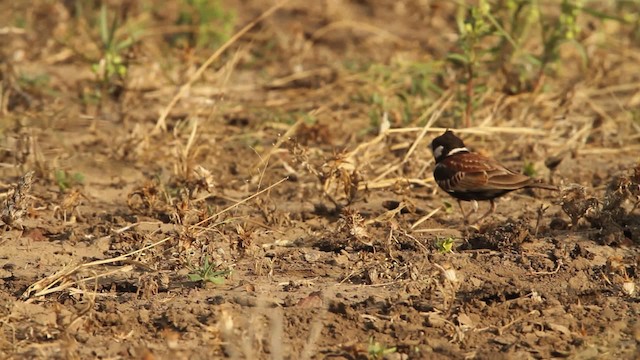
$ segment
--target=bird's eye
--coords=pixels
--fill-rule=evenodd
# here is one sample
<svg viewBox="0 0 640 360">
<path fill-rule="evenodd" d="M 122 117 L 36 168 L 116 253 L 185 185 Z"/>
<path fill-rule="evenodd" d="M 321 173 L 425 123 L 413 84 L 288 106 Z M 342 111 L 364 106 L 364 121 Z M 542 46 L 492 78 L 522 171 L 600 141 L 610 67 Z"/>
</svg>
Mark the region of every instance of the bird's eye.
<svg viewBox="0 0 640 360">
<path fill-rule="evenodd" d="M 436 158 L 436 159 L 442 156 L 442 154 L 444 149 L 445 148 L 441 145 L 432 150 L 434 158 Z"/>
</svg>

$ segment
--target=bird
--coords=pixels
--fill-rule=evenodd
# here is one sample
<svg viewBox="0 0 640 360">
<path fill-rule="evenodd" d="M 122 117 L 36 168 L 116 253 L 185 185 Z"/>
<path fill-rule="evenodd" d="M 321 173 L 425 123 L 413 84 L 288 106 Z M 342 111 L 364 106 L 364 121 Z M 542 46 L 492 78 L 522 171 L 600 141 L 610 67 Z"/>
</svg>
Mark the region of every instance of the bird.
<svg viewBox="0 0 640 360">
<path fill-rule="evenodd" d="M 433 173 L 434 179 L 438 186 L 452 197 L 456 198 L 464 219 L 465 224 L 469 224 L 467 215 L 464 211 L 461 201 L 474 201 L 477 209 L 477 201 L 490 201 L 490 209 L 483 215 L 473 223 L 478 223 L 492 214 L 496 209 L 495 199 L 513 191 L 526 188 L 536 188 L 554 191 L 559 191 L 558 187 L 546 183 L 509 169 L 496 160 L 471 151 L 465 146 L 464 142 L 448 128 L 443 134 L 433 139 L 430 146 L 436 164 Z"/>
</svg>

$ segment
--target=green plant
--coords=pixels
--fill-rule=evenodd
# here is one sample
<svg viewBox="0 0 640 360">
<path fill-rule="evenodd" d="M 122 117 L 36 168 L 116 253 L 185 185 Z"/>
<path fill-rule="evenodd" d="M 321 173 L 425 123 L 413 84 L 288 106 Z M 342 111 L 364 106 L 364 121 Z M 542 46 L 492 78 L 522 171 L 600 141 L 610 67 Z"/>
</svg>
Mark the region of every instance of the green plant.
<svg viewBox="0 0 640 360">
<path fill-rule="evenodd" d="M 440 239 L 438 238 L 436 242 L 436 247 L 438 251 L 439 252 L 443 254 L 453 252 L 453 248 L 455 241 L 456 240 L 452 237 L 446 237 L 448 238 Z"/>
<path fill-rule="evenodd" d="M 78 185 L 83 184 L 84 180 L 84 175 L 78 172 L 70 173 L 64 170 L 58 169 L 54 171 L 55 181 L 61 192 L 65 191 L 69 189 L 74 186 Z"/>
<path fill-rule="evenodd" d="M 581 44 L 574 39 L 579 31 L 577 20 L 578 15 L 581 8 L 580 1 L 576 2 L 563 0 L 560 7 L 561 13 L 557 18 L 553 18 L 545 16 L 540 16 L 538 11 L 538 16 L 540 23 L 541 35 L 543 46 L 542 54 L 538 55 L 534 60 L 539 62 L 539 69 L 534 88 L 538 88 L 543 77 L 545 70 L 549 64 L 558 60 L 559 56 L 559 49 L 561 44 L 568 41 L 577 46 L 583 55 L 583 59 L 586 63 L 586 52 Z"/>
<path fill-rule="evenodd" d="M 124 81 L 128 71 L 128 66 L 123 55 L 124 51 L 136 42 L 137 30 L 124 36 L 119 35 L 118 30 L 120 25 L 117 16 L 114 15 L 110 22 L 107 6 L 102 3 L 98 19 L 100 42 L 99 46 L 101 51 L 100 58 L 92 64 L 92 70 L 98 78 L 98 80 L 103 86 L 103 90 L 110 92 L 113 87 L 109 86 L 114 80 L 120 81 Z"/>
<path fill-rule="evenodd" d="M 535 176 L 537 172 L 535 168 L 535 164 L 532 162 L 529 161 L 525 162 L 523 169 L 523 174 L 529 176 L 529 177 L 533 177 Z"/>
<path fill-rule="evenodd" d="M 465 104 L 464 117 L 465 126 L 469 127 L 471 122 L 474 94 L 474 81 L 481 57 L 486 50 L 482 45 L 486 37 L 493 34 L 493 28 L 488 20 L 491 9 L 489 3 L 485 0 L 480 0 L 477 6 L 472 6 L 468 9 L 461 7 L 457 18 L 458 28 L 460 35 L 459 39 L 460 53 L 449 53 L 446 59 L 462 66 L 465 75 L 464 80 L 466 85 L 464 99 Z"/>
<path fill-rule="evenodd" d="M 18 82 L 21 86 L 28 87 L 37 87 L 35 88 L 50 87 L 50 77 L 47 73 L 30 74 L 24 73 L 20 73 L 18 78 Z"/>
<path fill-rule="evenodd" d="M 60 96 L 59 90 L 54 89 L 51 85 L 51 79 L 49 75 L 44 73 L 19 73 L 17 79 L 17 83 L 20 88 L 27 93 L 33 95 L 41 94 L 53 96 Z"/>
<path fill-rule="evenodd" d="M 422 126 L 426 123 L 427 119 L 421 116 L 432 106 L 436 98 L 441 96 L 443 91 L 437 83 L 437 74 L 442 70 L 441 61 L 436 61 L 423 63 L 416 61 L 407 61 L 403 59 L 393 59 L 390 64 L 369 64 L 358 67 L 351 65 L 354 78 L 358 82 L 357 91 L 350 97 L 353 102 L 368 104 L 369 127 L 361 129 L 360 134 L 371 133 L 377 133 L 382 119 L 387 114 L 391 123 L 400 122 L 404 125 Z"/>
<path fill-rule="evenodd" d="M 453 206 L 450 202 L 446 201 L 443 201 L 443 206 L 446 213 L 449 214 L 453 212 Z"/>
<path fill-rule="evenodd" d="M 460 83 L 465 87 L 460 93 L 464 106 L 464 125 L 471 126 L 473 111 L 480 97 L 475 95 L 483 93 L 481 87 L 494 78 L 497 70 L 503 74 L 503 91 L 512 94 L 528 91 L 537 91 L 541 86 L 545 73 L 551 64 L 559 61 L 559 49 L 563 43 L 572 43 L 578 50 L 586 64 L 587 58 L 586 51 L 576 38 L 579 33 L 578 17 L 582 12 L 602 18 L 611 18 L 604 14 L 585 8 L 581 1 L 562 0 L 561 2 L 547 4 L 533 0 L 508 0 L 497 2 L 481 0 L 474 6 L 464 2 L 460 3 L 457 19 L 459 36 L 457 50 L 448 54 L 447 60 L 461 69 Z"/>
<path fill-rule="evenodd" d="M 368 354 L 368 358 L 373 359 L 380 359 L 387 355 L 395 353 L 398 349 L 395 347 L 388 347 L 376 341 L 370 337 L 367 350 Z"/>
<path fill-rule="evenodd" d="M 177 25 L 185 25 L 196 29 L 194 32 L 178 34 L 174 39 L 175 42 L 187 41 L 189 46 L 200 48 L 216 48 L 225 42 L 231 35 L 233 30 L 235 19 L 235 14 L 231 11 L 224 9 L 220 0 L 182 0 L 177 21 Z"/>
<path fill-rule="evenodd" d="M 229 275 L 231 272 L 229 269 L 217 270 L 220 265 L 214 262 L 210 262 L 208 256 L 205 256 L 202 264 L 195 266 L 189 266 L 190 273 L 187 275 L 190 281 L 199 282 L 209 282 L 215 284 L 221 284 L 225 281 L 225 276 Z"/>
</svg>

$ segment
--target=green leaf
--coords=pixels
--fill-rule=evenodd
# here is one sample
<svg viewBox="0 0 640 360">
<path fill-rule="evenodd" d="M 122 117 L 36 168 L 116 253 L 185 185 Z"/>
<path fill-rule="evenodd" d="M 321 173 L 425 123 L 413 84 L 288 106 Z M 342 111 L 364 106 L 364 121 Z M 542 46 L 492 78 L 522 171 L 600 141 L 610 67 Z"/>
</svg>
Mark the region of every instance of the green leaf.
<svg viewBox="0 0 640 360">
<path fill-rule="evenodd" d="M 623 17 L 618 16 L 605 13 L 591 8 L 586 7 L 582 7 L 578 9 L 586 13 L 602 20 L 613 20 L 625 23 L 629 22 Z"/>
<path fill-rule="evenodd" d="M 524 54 L 523 57 L 525 60 L 532 64 L 537 66 L 541 66 L 542 65 L 542 61 L 538 57 L 531 54 Z"/>
<path fill-rule="evenodd" d="M 215 277 L 207 279 L 207 281 L 211 282 L 217 285 L 220 285 L 224 283 L 224 277 L 218 276 L 220 277 Z"/>
<path fill-rule="evenodd" d="M 451 53 L 447 55 L 447 60 L 454 62 L 458 62 L 463 64 L 465 65 L 469 63 L 469 59 L 464 55 L 456 53 Z"/>
<path fill-rule="evenodd" d="M 100 34 L 102 42 L 102 43 L 106 48 L 109 43 L 109 37 L 107 12 L 107 8 L 105 4 L 103 3 L 100 10 L 99 22 L 100 30 Z"/>
</svg>

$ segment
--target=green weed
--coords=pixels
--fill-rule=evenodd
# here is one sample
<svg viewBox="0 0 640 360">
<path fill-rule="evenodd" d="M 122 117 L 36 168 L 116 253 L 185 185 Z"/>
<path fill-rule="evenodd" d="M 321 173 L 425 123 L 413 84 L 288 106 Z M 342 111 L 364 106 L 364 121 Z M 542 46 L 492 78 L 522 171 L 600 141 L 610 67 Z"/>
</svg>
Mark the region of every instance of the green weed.
<svg viewBox="0 0 640 360">
<path fill-rule="evenodd" d="M 455 239 L 452 237 L 446 237 L 448 238 L 441 239 L 437 239 L 436 243 L 436 247 L 439 253 L 440 253 L 444 254 L 453 252 L 453 247 L 455 243 Z"/>
<path fill-rule="evenodd" d="M 128 70 L 128 66 L 123 53 L 137 41 L 136 38 L 140 30 L 134 31 L 128 34 L 122 35 L 118 32 L 120 25 L 118 18 L 115 14 L 111 16 L 112 20 L 108 20 L 110 16 L 106 5 L 102 4 L 98 17 L 99 39 L 100 42 L 99 47 L 101 51 L 100 58 L 92 64 L 92 70 L 96 75 L 104 91 L 111 93 L 114 89 L 112 85 L 114 81 L 123 82 L 127 76 Z"/>
<path fill-rule="evenodd" d="M 208 282 L 219 285 L 224 283 L 225 277 L 232 272 L 228 269 L 218 270 L 219 265 L 214 262 L 210 262 L 208 256 L 205 256 L 203 263 L 197 266 L 189 266 L 190 273 L 187 275 L 190 281 L 199 282 Z"/>
<path fill-rule="evenodd" d="M 451 214 L 453 211 L 453 206 L 450 202 L 446 201 L 443 201 L 443 204 L 444 210 L 447 214 Z"/>
<path fill-rule="evenodd" d="M 232 34 L 235 21 L 235 15 L 232 11 L 224 9 L 220 0 L 181 0 L 181 9 L 177 21 L 177 25 L 184 25 L 196 28 L 196 32 L 178 34 L 174 39 L 175 43 L 198 48 L 215 48 L 223 44 Z"/>
<path fill-rule="evenodd" d="M 582 57 L 584 66 L 588 61 L 587 53 L 579 39 L 580 30 L 578 17 L 588 15 L 602 19 L 625 21 L 624 19 L 611 16 L 588 8 L 583 3 L 566 0 L 548 4 L 532 0 L 510 0 L 495 2 L 480 0 L 476 5 L 460 4 L 457 17 L 459 37 L 457 49 L 448 54 L 447 59 L 455 68 L 459 69 L 459 80 L 461 87 L 458 93 L 463 105 L 463 115 L 465 127 L 472 124 L 473 109 L 480 106 L 478 94 L 483 93 L 478 84 L 486 86 L 489 81 L 502 81 L 503 92 L 510 94 L 540 90 L 543 83 L 545 73 L 560 60 L 560 49 L 563 44 L 572 44 Z"/>
<path fill-rule="evenodd" d="M 384 356 L 395 353 L 397 351 L 397 347 L 388 347 L 376 341 L 370 337 L 367 349 L 369 359 L 382 359 Z"/>
<path fill-rule="evenodd" d="M 80 185 L 84 183 L 84 175 L 78 172 L 70 173 L 64 170 L 58 169 L 54 171 L 55 181 L 60 191 L 63 192 L 77 185 Z"/>
<path fill-rule="evenodd" d="M 523 169 L 523 174 L 526 175 L 530 177 L 534 177 L 537 173 L 536 169 L 535 168 L 535 164 L 532 162 L 529 161 L 525 162 Z"/>
</svg>

